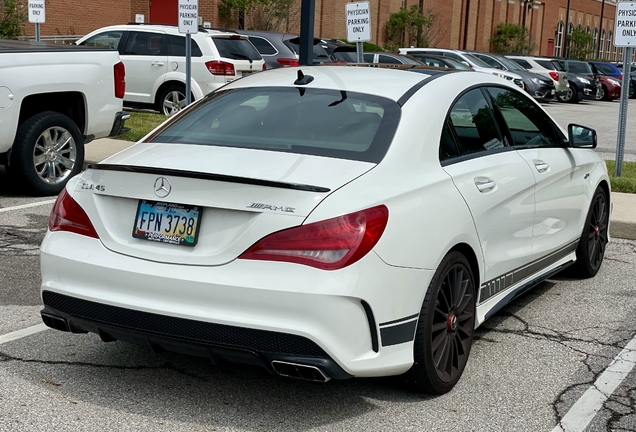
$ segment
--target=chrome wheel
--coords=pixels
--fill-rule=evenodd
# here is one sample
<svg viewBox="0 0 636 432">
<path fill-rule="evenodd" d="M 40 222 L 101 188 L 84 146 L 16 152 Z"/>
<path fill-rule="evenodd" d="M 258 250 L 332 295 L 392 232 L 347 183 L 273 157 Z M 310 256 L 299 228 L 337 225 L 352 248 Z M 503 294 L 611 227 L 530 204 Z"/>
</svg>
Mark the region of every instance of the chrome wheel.
<svg viewBox="0 0 636 432">
<path fill-rule="evenodd" d="M 560 100 L 563 102 L 568 102 L 572 100 L 574 92 L 573 91 L 571 88 L 568 88 L 565 93 L 563 93 L 559 96 L 559 100 Z"/>
<path fill-rule="evenodd" d="M 589 264 L 593 269 L 598 270 L 602 263 L 606 246 L 608 242 L 608 215 L 605 194 L 598 194 L 591 208 L 591 215 L 588 226 L 588 250 Z"/>
<path fill-rule="evenodd" d="M 34 147 L 33 156 L 33 163 L 36 173 L 45 183 L 53 185 L 61 183 L 67 180 L 74 168 L 77 158 L 77 145 L 71 133 L 65 128 L 58 126 L 54 126 L 44 130 L 37 139 Z"/>
<path fill-rule="evenodd" d="M 597 90 L 596 99 L 597 100 L 604 100 L 606 95 L 605 90 L 605 89 L 601 87 Z"/>
<path fill-rule="evenodd" d="M 457 379 L 461 374 L 468 359 L 473 336 L 474 322 L 474 290 L 472 278 L 468 269 L 462 263 L 457 263 L 450 268 L 444 277 L 438 292 L 436 300 L 430 338 L 432 356 L 435 369 L 440 380 L 444 382 L 451 382 Z"/>
<path fill-rule="evenodd" d="M 172 90 L 165 94 L 163 100 L 162 106 L 164 115 L 171 116 L 177 113 L 183 109 L 186 105 L 186 97 L 184 93 L 178 90 Z"/>
</svg>

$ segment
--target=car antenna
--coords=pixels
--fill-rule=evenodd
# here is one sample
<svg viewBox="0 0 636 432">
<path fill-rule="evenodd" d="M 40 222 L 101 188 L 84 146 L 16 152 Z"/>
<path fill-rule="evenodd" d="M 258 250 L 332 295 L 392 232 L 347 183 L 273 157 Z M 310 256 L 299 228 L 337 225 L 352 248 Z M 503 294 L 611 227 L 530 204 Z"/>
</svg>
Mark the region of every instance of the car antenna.
<svg viewBox="0 0 636 432">
<path fill-rule="evenodd" d="M 301 70 L 298 70 L 298 77 L 296 81 L 295 80 L 294 85 L 306 85 L 310 83 L 314 80 L 314 77 L 310 75 L 304 75 Z"/>
</svg>

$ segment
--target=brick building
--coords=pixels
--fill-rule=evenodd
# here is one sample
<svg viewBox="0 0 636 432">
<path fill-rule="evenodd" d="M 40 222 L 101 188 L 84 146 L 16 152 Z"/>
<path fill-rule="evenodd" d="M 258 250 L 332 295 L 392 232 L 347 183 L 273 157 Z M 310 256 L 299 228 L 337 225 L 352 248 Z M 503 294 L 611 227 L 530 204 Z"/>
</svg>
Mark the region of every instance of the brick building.
<svg viewBox="0 0 636 432">
<path fill-rule="evenodd" d="M 615 60 L 621 52 L 612 46 L 616 0 L 571 0 L 569 18 L 567 12 L 567 0 L 369 0 L 371 5 L 372 27 L 372 42 L 382 46 L 386 41 L 385 24 L 391 13 L 414 4 L 422 4 L 424 9 L 438 15 L 434 30 L 435 45 L 439 47 L 470 49 L 489 51 L 490 45 L 489 40 L 500 22 L 516 23 L 527 27 L 536 46 L 535 53 L 543 55 L 561 55 L 565 31 L 579 26 L 592 34 L 602 43 L 599 57 Z M 176 23 L 177 0 L 113 0 L 106 2 L 91 0 L 47 0 L 46 5 L 47 22 L 42 25 L 42 35 L 82 35 L 103 26 L 134 21 L 136 14 L 143 14 L 146 22 Z M 315 23 L 315 35 L 323 37 L 345 38 L 346 34 L 345 17 L 344 13 L 346 0 L 316 0 Z M 201 21 L 210 22 L 213 27 L 232 28 L 237 26 L 238 20 L 220 17 L 218 10 L 219 0 L 199 0 Z M 283 24 L 282 31 L 299 32 L 299 19 L 297 14 Z M 32 24 L 25 24 L 25 32 L 32 35 L 34 31 Z M 249 16 L 246 23 L 249 28 Z"/>
</svg>

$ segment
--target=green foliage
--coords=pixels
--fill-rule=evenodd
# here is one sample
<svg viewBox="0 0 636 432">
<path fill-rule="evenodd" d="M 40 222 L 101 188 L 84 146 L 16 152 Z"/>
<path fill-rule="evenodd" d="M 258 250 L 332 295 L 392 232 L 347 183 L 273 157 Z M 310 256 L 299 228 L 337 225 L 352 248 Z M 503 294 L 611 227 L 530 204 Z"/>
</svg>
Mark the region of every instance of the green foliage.
<svg viewBox="0 0 636 432">
<path fill-rule="evenodd" d="M 279 31 L 284 30 L 284 25 L 287 20 L 292 20 L 297 19 L 300 11 L 296 0 L 220 0 L 218 7 L 219 15 L 223 18 L 233 18 L 243 13 L 250 29 L 270 31 Z"/>
<path fill-rule="evenodd" d="M 530 34 L 528 29 L 517 24 L 503 23 L 504 22 L 498 24 L 495 34 L 490 40 L 493 52 L 500 53 L 505 53 L 528 54 L 535 48 L 535 44 L 530 42 Z"/>
<path fill-rule="evenodd" d="M 400 46 L 429 47 L 431 43 L 430 38 L 432 29 L 437 19 L 437 15 L 430 13 L 424 13 L 418 5 L 413 5 L 409 8 L 401 8 L 399 12 L 392 13 L 386 23 L 387 39 L 387 43 L 386 48 L 393 51 Z"/>
<path fill-rule="evenodd" d="M 595 49 L 595 42 L 593 36 L 579 27 L 573 30 L 571 34 L 567 36 L 567 44 L 569 51 L 566 55 L 571 58 L 574 58 L 582 60 L 586 59 L 589 55 L 593 53 Z"/>
<path fill-rule="evenodd" d="M 614 177 L 615 169 L 615 161 L 611 160 L 607 160 L 606 162 L 611 183 L 611 190 L 615 192 L 632 193 L 636 193 L 636 162 L 624 162 L 623 164 L 622 177 Z"/>
<path fill-rule="evenodd" d="M 169 118 L 161 114 L 134 111 L 130 112 L 131 118 L 125 122 L 125 126 L 131 129 L 128 133 L 114 137 L 116 139 L 137 142 L 153 130 L 159 125 L 167 120 Z"/>
<path fill-rule="evenodd" d="M 26 19 L 26 13 L 27 9 L 22 1 L 23 0 L 0 0 L 0 38 L 15 38 L 23 34 L 22 26 Z"/>
</svg>

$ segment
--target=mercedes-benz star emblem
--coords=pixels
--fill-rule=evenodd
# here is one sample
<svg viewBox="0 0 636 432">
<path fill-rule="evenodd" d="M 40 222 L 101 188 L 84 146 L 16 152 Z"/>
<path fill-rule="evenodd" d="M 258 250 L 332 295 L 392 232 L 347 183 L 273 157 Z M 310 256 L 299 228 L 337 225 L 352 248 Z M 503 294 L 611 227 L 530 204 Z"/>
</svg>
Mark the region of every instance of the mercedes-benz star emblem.
<svg viewBox="0 0 636 432">
<path fill-rule="evenodd" d="M 154 190 L 156 195 L 160 198 L 165 198 L 170 194 L 171 190 L 171 184 L 167 178 L 163 177 L 158 177 L 154 184 Z"/>
</svg>

